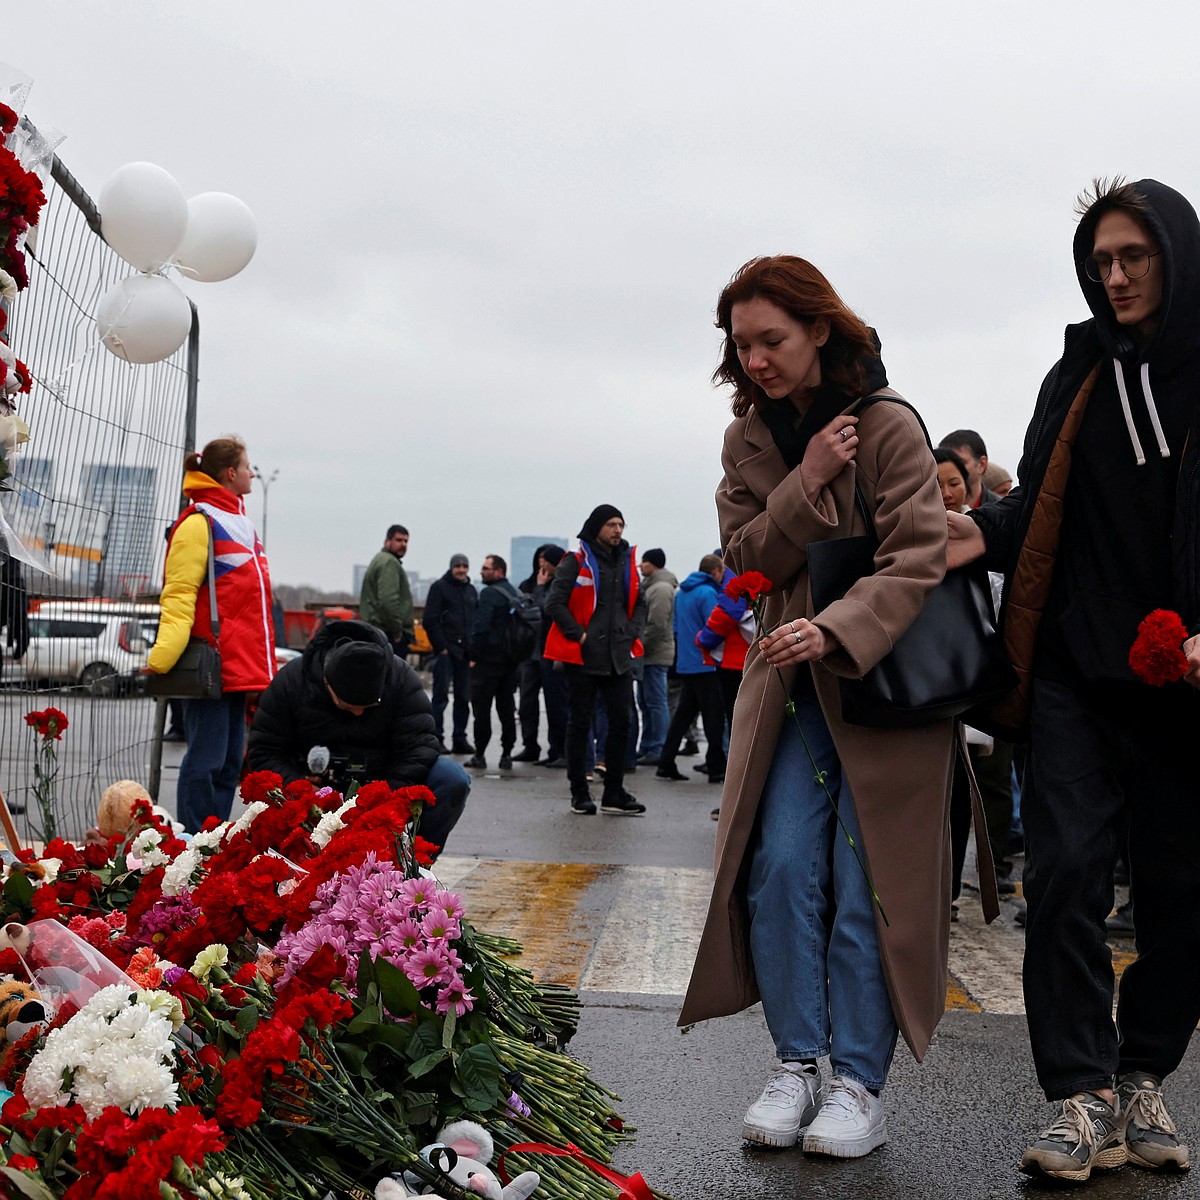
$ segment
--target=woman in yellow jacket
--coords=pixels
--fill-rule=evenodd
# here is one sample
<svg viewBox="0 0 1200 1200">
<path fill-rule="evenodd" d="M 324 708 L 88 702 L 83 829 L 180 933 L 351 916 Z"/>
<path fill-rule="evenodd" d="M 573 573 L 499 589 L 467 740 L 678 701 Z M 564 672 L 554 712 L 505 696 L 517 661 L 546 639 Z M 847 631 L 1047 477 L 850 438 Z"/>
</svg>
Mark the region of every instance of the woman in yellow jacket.
<svg viewBox="0 0 1200 1200">
<path fill-rule="evenodd" d="M 190 501 L 169 533 L 158 635 L 147 662 L 151 671 L 164 674 L 175 665 L 191 637 L 203 637 L 221 653 L 223 695 L 216 699 L 182 701 L 187 750 L 180 767 L 177 791 L 177 816 L 188 831 L 198 831 L 209 816 L 228 819 L 240 775 L 244 751 L 246 695 L 264 690 L 275 673 L 271 588 L 265 552 L 244 507 L 244 497 L 251 492 L 253 473 L 243 441 L 232 436 L 208 442 L 201 454 L 191 453 L 185 459 L 184 493 Z M 213 544 L 219 641 L 213 634 L 207 573 L 209 537 Z"/>
</svg>

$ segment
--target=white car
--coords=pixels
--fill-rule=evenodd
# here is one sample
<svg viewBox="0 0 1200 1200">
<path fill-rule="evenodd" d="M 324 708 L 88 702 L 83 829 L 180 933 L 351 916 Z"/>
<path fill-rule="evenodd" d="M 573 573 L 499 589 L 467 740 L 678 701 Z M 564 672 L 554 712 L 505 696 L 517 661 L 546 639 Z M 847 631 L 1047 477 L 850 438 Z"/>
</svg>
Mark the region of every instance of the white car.
<svg viewBox="0 0 1200 1200">
<path fill-rule="evenodd" d="M 26 681 L 79 685 L 95 696 L 112 696 L 130 691 L 136 673 L 144 664 L 158 627 L 159 605 L 98 601 L 76 600 L 72 601 L 42 601 L 29 615 L 29 645 L 20 663 Z"/>
</svg>

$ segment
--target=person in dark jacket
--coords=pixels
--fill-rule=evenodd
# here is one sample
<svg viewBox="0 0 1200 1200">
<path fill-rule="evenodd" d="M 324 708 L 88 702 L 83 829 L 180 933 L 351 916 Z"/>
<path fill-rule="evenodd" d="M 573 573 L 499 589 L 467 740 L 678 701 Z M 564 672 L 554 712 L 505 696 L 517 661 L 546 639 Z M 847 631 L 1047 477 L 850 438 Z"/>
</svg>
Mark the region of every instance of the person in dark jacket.
<svg viewBox="0 0 1200 1200">
<path fill-rule="evenodd" d="M 1163 1079 L 1178 1067 L 1200 1018 L 1200 799 L 1192 749 L 1200 718 L 1200 380 L 1200 221 L 1185 197 L 1155 180 L 1100 182 L 1083 200 L 1073 247 L 1077 277 L 1093 318 L 1067 328 L 1063 355 L 1042 384 L 1013 492 L 966 516 L 950 513 L 949 566 L 979 558 L 1007 575 L 1002 614 L 1006 645 L 1022 682 L 992 710 L 993 732 L 1028 733 L 1030 741 L 1021 802 L 1027 849 L 1024 884 L 1027 913 L 1024 986 L 1033 1057 L 1046 1098 L 1063 1103 L 1059 1117 L 1025 1152 L 1022 1170 L 1075 1181 L 1128 1160 L 1147 1168 L 1186 1168 L 1190 1160 L 1160 1095 Z M 1189 671 L 1182 681 L 1155 689 L 1135 679 L 1127 660 L 1141 620 L 1159 608 L 1177 611 L 1191 636 L 1181 646 Z M 1112 1019 L 1114 975 L 1104 927 L 1114 899 L 1114 865 L 1127 841 L 1131 879 L 1136 883 L 1137 958 L 1122 975 L 1116 1025 Z"/>
<path fill-rule="evenodd" d="M 597 810 L 588 790 L 586 771 L 586 744 L 599 692 L 603 696 L 609 719 L 605 753 L 606 773 L 601 805 L 602 812 L 640 816 L 646 808 L 623 788 L 633 691 L 633 662 L 642 655 L 641 636 L 646 620 L 646 605 L 640 589 L 636 552 L 623 537 L 624 517 L 613 505 L 598 505 L 579 531 L 580 550 L 565 555 L 559 564 L 547 599 L 546 614 L 552 621 L 543 653 L 545 658 L 566 664 L 569 698 L 566 757 L 573 813 L 591 815 Z"/>
<path fill-rule="evenodd" d="M 513 756 L 513 761 L 536 763 L 540 758 L 539 736 L 541 709 L 539 698 L 542 689 L 540 668 L 541 648 L 540 643 L 530 658 L 518 665 L 519 698 L 518 715 L 523 746 L 521 751 Z M 519 592 L 534 597 L 543 561 L 546 544 L 538 547 L 533 556 L 531 574 L 518 585 Z M 544 642 L 545 627 L 540 641 Z M 544 611 L 544 602 L 538 606 Z"/>
<path fill-rule="evenodd" d="M 494 702 L 501 732 L 500 770 L 509 770 L 512 766 L 512 752 L 516 739 L 515 693 L 520 663 L 512 660 L 504 644 L 504 629 L 512 603 L 517 597 L 516 590 L 507 578 L 507 563 L 500 555 L 487 555 L 480 571 L 485 584 L 472 623 L 469 651 L 472 676 L 471 699 L 474 718 L 475 753 L 466 765 L 480 770 L 486 767 L 485 753 L 491 737 L 491 710 Z"/>
<path fill-rule="evenodd" d="M 565 548 L 549 542 L 540 549 L 537 577 L 531 594 L 543 615 L 542 631 L 536 657 L 546 714 L 548 745 L 547 756 L 538 764 L 547 767 L 561 769 L 566 767 L 565 742 L 569 701 L 565 671 L 543 655 L 551 621 L 545 615 L 550 591 L 557 567 L 566 553 Z"/>
<path fill-rule="evenodd" d="M 386 634 L 363 621 L 332 621 L 314 635 L 301 657 L 286 664 L 261 696 L 248 739 L 248 769 L 275 771 L 286 782 L 327 773 L 326 781 L 343 790 L 348 782 L 386 781 L 393 788 L 425 784 L 437 800 L 421 814 L 419 833 L 441 848 L 463 811 L 470 788 L 469 776 L 455 760 L 440 756 L 429 703 L 418 677 L 405 660 L 395 654 Z M 309 757 L 314 748 L 326 748 L 328 765 L 316 771 L 317 759 Z"/>
<path fill-rule="evenodd" d="M 432 711 L 441 751 L 445 753 L 444 738 L 444 717 L 452 685 L 454 696 L 451 751 L 456 754 L 474 754 L 474 749 L 467 737 L 467 724 L 470 714 L 470 669 L 468 655 L 468 643 L 479 595 L 470 580 L 468 557 L 462 554 L 453 554 L 447 572 L 431 585 L 426 602 L 422 623 L 433 649 Z"/>
</svg>

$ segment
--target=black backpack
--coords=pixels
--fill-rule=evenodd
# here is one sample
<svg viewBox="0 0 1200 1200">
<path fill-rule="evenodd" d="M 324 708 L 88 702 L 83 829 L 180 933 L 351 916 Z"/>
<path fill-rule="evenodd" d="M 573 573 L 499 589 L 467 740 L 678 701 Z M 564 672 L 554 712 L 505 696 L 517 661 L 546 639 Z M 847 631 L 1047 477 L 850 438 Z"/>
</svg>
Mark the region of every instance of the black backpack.
<svg viewBox="0 0 1200 1200">
<path fill-rule="evenodd" d="M 510 663 L 517 664 L 530 658 L 540 643 L 543 619 L 541 610 L 531 596 L 525 593 L 520 593 L 511 598 L 504 618 L 500 634 L 500 643 L 505 657 Z"/>
</svg>

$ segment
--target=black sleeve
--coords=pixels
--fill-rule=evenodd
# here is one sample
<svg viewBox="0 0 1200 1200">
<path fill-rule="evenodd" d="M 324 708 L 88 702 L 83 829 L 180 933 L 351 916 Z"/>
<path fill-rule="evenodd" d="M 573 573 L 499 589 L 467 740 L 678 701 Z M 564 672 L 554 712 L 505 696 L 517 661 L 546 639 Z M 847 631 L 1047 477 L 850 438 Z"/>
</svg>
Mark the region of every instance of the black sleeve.
<svg viewBox="0 0 1200 1200">
<path fill-rule="evenodd" d="M 394 701 L 390 703 L 388 739 L 387 781 L 393 787 L 423 784 L 428 772 L 438 757 L 439 749 L 430 702 L 416 673 L 405 663 L 397 659 L 393 666 Z"/>
<path fill-rule="evenodd" d="M 247 765 L 250 771 L 272 771 L 280 775 L 286 783 L 305 777 L 307 764 L 307 750 L 300 748 L 296 733 L 299 727 L 298 718 L 304 692 L 303 660 L 295 659 L 284 667 L 261 695 L 248 737 L 247 750 Z"/>
<path fill-rule="evenodd" d="M 557 567 L 554 579 L 550 586 L 545 609 L 546 613 L 569 640 L 577 642 L 582 640 L 584 629 L 573 619 L 568 606 L 569 598 L 579 573 L 579 561 L 575 554 L 565 554 Z"/>
<path fill-rule="evenodd" d="M 440 579 L 431 586 L 427 599 L 422 620 L 423 628 L 428 636 L 434 652 L 439 653 L 448 648 L 443 629 L 445 606 Z"/>
</svg>

